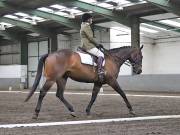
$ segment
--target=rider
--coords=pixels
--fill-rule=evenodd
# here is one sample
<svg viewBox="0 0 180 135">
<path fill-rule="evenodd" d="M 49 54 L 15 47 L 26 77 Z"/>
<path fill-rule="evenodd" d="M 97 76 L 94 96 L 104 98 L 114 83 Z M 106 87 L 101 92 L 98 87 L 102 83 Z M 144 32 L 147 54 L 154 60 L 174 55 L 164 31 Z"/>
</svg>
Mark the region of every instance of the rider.
<svg viewBox="0 0 180 135">
<path fill-rule="evenodd" d="M 99 49 L 104 47 L 100 44 L 98 44 L 94 38 L 93 33 L 93 31 L 90 25 L 92 24 L 92 20 L 93 16 L 88 13 L 84 13 L 82 16 L 82 22 L 80 31 L 81 43 L 83 48 L 88 52 L 98 57 L 97 63 L 98 67 L 98 73 L 99 81 L 102 82 L 103 80 L 104 72 L 102 64 L 103 64 L 104 59 L 104 55 Z"/>
</svg>

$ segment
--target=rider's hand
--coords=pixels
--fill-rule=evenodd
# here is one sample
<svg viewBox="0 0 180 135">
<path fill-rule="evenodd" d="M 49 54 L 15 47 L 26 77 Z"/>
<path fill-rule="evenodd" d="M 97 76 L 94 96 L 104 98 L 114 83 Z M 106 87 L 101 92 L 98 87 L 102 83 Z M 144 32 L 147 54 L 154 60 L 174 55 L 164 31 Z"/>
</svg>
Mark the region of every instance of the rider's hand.
<svg viewBox="0 0 180 135">
<path fill-rule="evenodd" d="M 98 44 L 98 48 L 103 48 L 103 45 L 102 44 Z"/>
</svg>

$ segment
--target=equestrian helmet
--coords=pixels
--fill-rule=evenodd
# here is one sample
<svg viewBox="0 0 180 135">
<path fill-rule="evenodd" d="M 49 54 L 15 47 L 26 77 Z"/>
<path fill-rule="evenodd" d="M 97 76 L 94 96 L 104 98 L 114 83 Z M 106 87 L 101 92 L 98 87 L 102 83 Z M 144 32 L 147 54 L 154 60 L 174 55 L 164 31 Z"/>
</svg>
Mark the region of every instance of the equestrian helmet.
<svg viewBox="0 0 180 135">
<path fill-rule="evenodd" d="M 88 19 L 93 18 L 91 17 L 93 16 L 88 13 L 84 13 L 81 18 L 82 23 L 83 22 L 87 22 Z"/>
</svg>

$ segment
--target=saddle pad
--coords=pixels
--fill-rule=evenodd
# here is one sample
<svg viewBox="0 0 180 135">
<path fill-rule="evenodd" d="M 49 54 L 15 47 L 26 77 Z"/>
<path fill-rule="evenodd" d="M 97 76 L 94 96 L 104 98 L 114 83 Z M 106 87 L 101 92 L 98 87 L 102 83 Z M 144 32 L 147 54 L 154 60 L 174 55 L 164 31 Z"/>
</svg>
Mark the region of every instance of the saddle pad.
<svg viewBox="0 0 180 135">
<path fill-rule="evenodd" d="M 97 66 L 97 64 L 93 61 L 93 57 L 90 55 L 85 53 L 77 52 L 79 55 L 81 59 L 81 63 L 89 65 L 92 65 Z M 103 67 L 105 64 L 105 59 L 103 62 Z"/>
</svg>

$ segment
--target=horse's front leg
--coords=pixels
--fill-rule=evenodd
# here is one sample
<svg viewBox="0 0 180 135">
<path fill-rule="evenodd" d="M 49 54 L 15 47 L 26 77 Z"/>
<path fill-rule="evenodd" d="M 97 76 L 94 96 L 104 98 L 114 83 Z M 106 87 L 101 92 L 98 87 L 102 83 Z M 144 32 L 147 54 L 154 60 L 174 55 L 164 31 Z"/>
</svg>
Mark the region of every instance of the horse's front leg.
<svg viewBox="0 0 180 135">
<path fill-rule="evenodd" d="M 92 106 L 96 99 L 102 85 L 103 84 L 97 84 L 99 83 L 96 84 L 95 82 L 94 87 L 92 93 L 91 99 L 86 109 L 87 116 L 88 115 L 90 115 L 90 111 Z"/>
<path fill-rule="evenodd" d="M 129 110 L 130 114 L 135 115 L 135 114 L 130 103 L 127 98 L 125 94 L 119 85 L 116 79 L 111 79 L 111 82 L 110 80 L 108 84 L 117 92 L 117 93 L 121 95 L 125 102 Z"/>
</svg>

